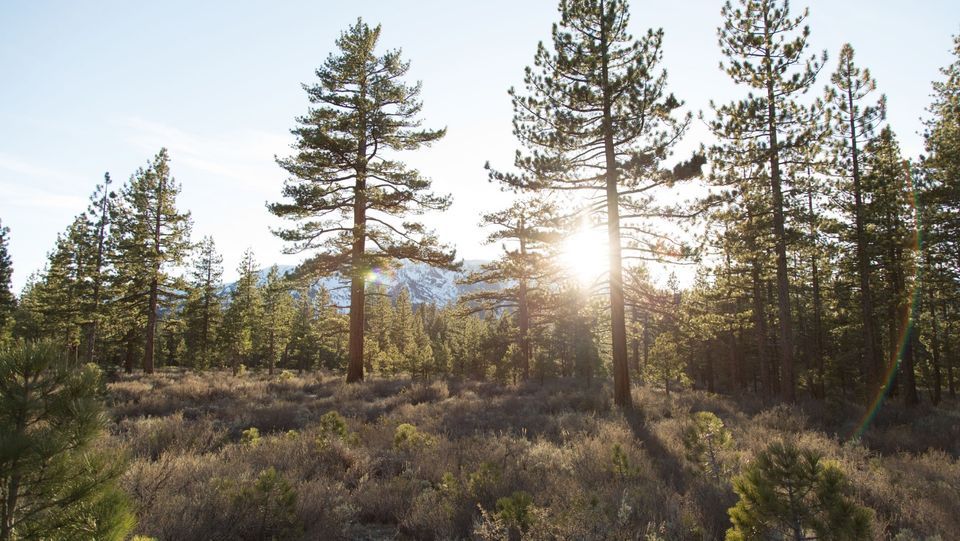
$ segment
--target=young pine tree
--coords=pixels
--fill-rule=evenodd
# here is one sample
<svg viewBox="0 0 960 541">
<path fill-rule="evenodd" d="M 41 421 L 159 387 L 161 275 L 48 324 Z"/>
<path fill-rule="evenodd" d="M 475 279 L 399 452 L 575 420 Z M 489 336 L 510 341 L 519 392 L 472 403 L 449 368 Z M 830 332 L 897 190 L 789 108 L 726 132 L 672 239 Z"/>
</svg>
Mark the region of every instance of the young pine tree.
<svg viewBox="0 0 960 541">
<path fill-rule="evenodd" d="M 465 277 L 461 282 L 468 285 L 487 284 L 493 286 L 463 295 L 460 300 L 466 313 L 485 311 L 514 310 L 518 332 L 517 341 L 520 372 L 524 380 L 529 379 L 532 355 L 532 343 L 531 330 L 538 312 L 544 301 L 544 290 L 550 277 L 557 271 L 550 263 L 545 251 L 554 236 L 550 227 L 551 217 L 556 213 L 552 205 L 531 199 L 517 202 L 508 209 L 483 216 L 481 225 L 496 228 L 487 238 L 486 244 L 502 243 L 503 253 L 500 258 L 485 264 Z"/>
<path fill-rule="evenodd" d="M 674 179 L 659 167 L 688 125 L 689 117 L 680 120 L 672 116 L 681 103 L 666 91 L 666 73 L 661 69 L 663 30 L 649 31 L 637 41 L 628 32 L 629 12 L 626 0 L 562 0 L 559 5 L 560 21 L 552 29 L 552 51 L 540 43 L 531 69 L 527 68 L 524 81 L 527 93 L 524 97 L 511 88 L 514 111 L 514 134 L 529 154 L 518 153 L 514 164 L 521 174 L 491 172 L 492 178 L 518 188 L 531 190 L 574 191 L 600 195 L 589 201 L 587 211 L 600 215 L 607 229 L 609 248 L 609 280 L 615 404 L 627 408 L 631 406 L 623 284 L 624 236 L 628 249 L 643 245 L 630 234 L 646 228 L 625 227 L 624 220 L 650 218 L 658 213 L 645 193 Z"/>
<path fill-rule="evenodd" d="M 3 443 L 0 447 L 0 541 L 35 539 L 88 539 L 123 540 L 133 528 L 135 519 L 130 504 L 115 483 L 123 472 L 123 463 L 112 456 L 95 450 L 94 443 L 105 429 L 107 421 L 102 400 L 103 388 L 99 370 L 93 365 L 78 366 L 64 356 L 61 344 L 48 340 L 39 342 L 18 342 L 0 350 L 0 419 L 0 431 Z"/>
<path fill-rule="evenodd" d="M 911 166 L 902 157 L 897 140 L 891 128 L 887 125 L 870 144 L 866 153 L 869 157 L 865 164 L 864 184 L 871 197 L 866 209 L 868 230 L 867 243 L 871 248 L 878 272 L 878 306 L 884 314 L 887 325 L 887 348 L 889 360 L 888 369 L 898 371 L 897 383 L 906 405 L 915 405 L 918 401 L 915 377 L 916 332 L 913 328 L 912 297 L 917 278 L 918 223 L 912 199 L 913 190 Z"/>
<path fill-rule="evenodd" d="M 737 504 L 729 510 L 732 526 L 726 534 L 727 541 L 778 539 L 801 541 L 811 539 L 822 541 L 850 541 L 871 539 L 872 512 L 850 500 L 848 484 L 841 470 L 834 464 L 825 461 L 816 452 L 799 448 L 792 444 L 777 442 L 768 446 L 742 474 L 733 481 L 734 490 L 740 498 Z"/>
<path fill-rule="evenodd" d="M 395 50 L 376 56 L 381 27 L 371 28 L 360 19 L 337 39 L 338 54 L 332 54 L 316 73 L 320 82 L 304 87 L 313 106 L 306 115 L 297 119 L 295 154 L 277 161 L 290 175 L 282 192 L 287 201 L 268 205 L 271 212 L 295 223 L 293 227 L 276 231 L 279 237 L 291 243 L 289 251 L 323 250 L 300 267 L 299 274 L 317 277 L 339 271 L 351 280 L 348 382 L 361 381 L 364 373 L 363 336 L 366 280 L 372 270 L 403 258 L 443 267 L 454 268 L 455 251 L 439 244 L 437 238 L 420 223 L 407 219 L 429 210 L 444 210 L 450 206 L 450 198 L 429 192 L 431 182 L 395 158 L 398 152 L 413 150 L 438 140 L 446 131 L 421 129 L 418 118 L 421 108 L 419 84 L 409 86 L 402 81 L 410 65 L 400 59 L 400 52 Z"/>
<path fill-rule="evenodd" d="M 274 369 L 281 360 L 289 342 L 291 334 L 291 324 L 293 316 L 293 300 L 290 294 L 290 284 L 280 273 L 278 268 L 275 264 L 270 269 L 261 288 L 262 312 L 258 328 L 261 353 L 267 362 L 268 373 L 273 374 Z"/>
<path fill-rule="evenodd" d="M 187 327 L 186 348 L 193 367 L 203 369 L 211 367 L 219 357 L 215 347 L 223 316 L 223 310 L 221 294 L 222 286 L 222 257 L 217 251 L 213 239 L 208 236 L 203 239 L 197 247 L 192 268 L 189 275 L 189 293 L 184 309 Z"/>
<path fill-rule="evenodd" d="M 222 346 L 227 354 L 234 375 L 239 373 L 240 364 L 249 364 L 255 351 L 255 339 L 256 329 L 262 315 L 263 303 L 258 285 L 259 277 L 256 260 L 252 250 L 247 249 L 238 267 L 239 278 L 230 294 L 230 303 L 224 315 L 223 331 L 221 335 Z"/>
<path fill-rule="evenodd" d="M 109 296 L 107 288 L 109 253 L 110 246 L 108 242 L 114 205 L 117 195 L 110 188 L 112 182 L 109 173 L 105 173 L 103 184 L 98 185 L 91 196 L 87 214 L 90 227 L 87 234 L 90 247 L 88 268 L 89 284 L 84 304 L 84 358 L 89 362 L 96 362 L 98 353 L 97 344 L 106 321 L 105 302 Z"/>
</svg>

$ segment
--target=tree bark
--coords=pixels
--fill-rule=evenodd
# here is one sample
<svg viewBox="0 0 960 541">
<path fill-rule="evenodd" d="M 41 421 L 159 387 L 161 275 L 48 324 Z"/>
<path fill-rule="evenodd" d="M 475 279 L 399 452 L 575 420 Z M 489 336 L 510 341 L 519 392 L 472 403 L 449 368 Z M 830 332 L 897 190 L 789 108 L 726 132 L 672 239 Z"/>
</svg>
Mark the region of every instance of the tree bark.
<svg viewBox="0 0 960 541">
<path fill-rule="evenodd" d="M 529 311 L 527 295 L 527 262 L 525 221 L 521 215 L 519 223 L 518 234 L 520 249 L 520 263 L 523 269 L 521 275 L 519 283 L 518 300 L 518 313 L 519 325 L 522 371 L 523 380 L 526 381 L 530 378 L 530 371 L 531 349 L 529 337 Z"/>
<path fill-rule="evenodd" d="M 863 330 L 864 368 L 871 384 L 871 396 L 881 392 L 884 381 L 883 364 L 877 352 L 876 333 L 874 323 L 873 301 L 870 285 L 870 276 L 866 237 L 863 214 L 863 204 L 856 120 L 852 88 L 848 85 L 847 102 L 849 110 L 849 119 L 853 185 L 854 187 L 856 251 L 860 290 L 861 322 Z"/>
<path fill-rule="evenodd" d="M 780 386 L 782 398 L 786 401 L 791 402 L 795 401 L 794 346 L 786 249 L 785 222 L 777 126 L 777 112 L 775 102 L 775 91 L 771 79 L 767 84 L 769 156 L 770 180 L 773 198 L 773 224 L 777 265 L 776 270 L 778 303 L 779 334 L 778 339 L 781 364 L 781 379 Z"/>
<path fill-rule="evenodd" d="M 351 304 L 349 318 L 349 363 L 346 383 L 361 382 L 364 378 L 363 352 L 364 346 L 365 283 L 367 270 L 365 254 L 366 227 L 366 195 L 365 191 L 367 148 L 365 116 L 361 110 L 361 114 L 357 155 L 357 162 L 353 214 L 354 219 L 351 270 Z M 366 81 L 361 81 L 360 98 L 361 102 L 365 99 Z"/>
<path fill-rule="evenodd" d="M 611 310 L 613 373 L 614 379 L 614 403 L 625 410 L 631 408 L 632 403 L 627 355 L 623 278 L 622 267 L 619 208 L 618 173 L 612 121 L 612 107 L 609 84 L 609 60 L 607 52 L 607 24 L 605 3 L 601 1 L 602 20 L 600 37 L 602 54 L 603 114 L 602 123 L 604 150 L 606 164 L 605 173 L 610 273 L 609 279 Z"/>
</svg>

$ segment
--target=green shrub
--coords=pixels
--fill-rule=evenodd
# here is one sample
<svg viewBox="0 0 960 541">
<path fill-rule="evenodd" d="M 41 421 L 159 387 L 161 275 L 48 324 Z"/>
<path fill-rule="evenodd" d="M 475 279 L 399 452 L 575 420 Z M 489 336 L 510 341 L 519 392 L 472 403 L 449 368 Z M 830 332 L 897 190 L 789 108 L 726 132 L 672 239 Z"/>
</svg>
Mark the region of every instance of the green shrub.
<svg viewBox="0 0 960 541">
<path fill-rule="evenodd" d="M 415 450 L 432 445 L 433 439 L 429 435 L 421 433 L 413 424 L 403 423 L 397 426 L 394 435 L 394 447 L 398 449 Z"/>
<path fill-rule="evenodd" d="M 255 481 L 236 484 L 229 482 L 224 486 L 230 500 L 232 509 L 245 521 L 243 532 L 251 539 L 268 539 L 276 541 L 295 538 L 299 532 L 299 526 L 297 512 L 297 494 L 290 484 L 271 466 L 260 473 Z"/>
<path fill-rule="evenodd" d="M 317 444 L 321 447 L 325 447 L 335 440 L 340 440 L 349 443 L 357 443 L 357 438 L 355 434 L 350 433 L 347 423 L 345 418 L 335 411 L 332 410 L 320 417 L 318 424 L 319 430 L 319 434 L 317 438 Z"/>
<path fill-rule="evenodd" d="M 241 439 L 243 443 L 248 445 L 253 446 L 259 445 L 261 438 L 258 428 L 254 427 L 250 427 L 242 432 Z"/>
<path fill-rule="evenodd" d="M 741 476 L 734 479 L 734 490 L 740 498 L 737 504 L 728 511 L 733 525 L 727 532 L 726 541 L 771 539 L 810 539 L 810 533 L 818 540 L 866 540 L 871 538 L 872 513 L 849 499 L 847 482 L 839 467 L 823 460 L 819 454 L 813 451 L 799 448 L 792 444 L 777 442 L 767 447 Z"/>
<path fill-rule="evenodd" d="M 619 443 L 614 445 L 612 451 L 612 463 L 613 471 L 622 479 L 630 478 L 639 475 L 639 468 L 630 465 L 628 456 Z"/>
<path fill-rule="evenodd" d="M 497 515 L 511 530 L 516 531 L 522 534 L 527 531 L 530 526 L 531 520 L 531 510 L 533 506 L 533 499 L 527 492 L 521 491 L 517 491 L 508 497 L 499 498 L 496 503 Z"/>
<path fill-rule="evenodd" d="M 713 413 L 704 411 L 695 413 L 691 417 L 690 422 L 683 432 L 683 443 L 687 453 L 687 458 L 698 465 L 703 472 L 711 474 L 716 482 L 720 483 L 721 477 L 725 472 L 721 452 L 732 446 L 732 437 L 730 433 L 725 427 L 723 421 Z"/>
</svg>

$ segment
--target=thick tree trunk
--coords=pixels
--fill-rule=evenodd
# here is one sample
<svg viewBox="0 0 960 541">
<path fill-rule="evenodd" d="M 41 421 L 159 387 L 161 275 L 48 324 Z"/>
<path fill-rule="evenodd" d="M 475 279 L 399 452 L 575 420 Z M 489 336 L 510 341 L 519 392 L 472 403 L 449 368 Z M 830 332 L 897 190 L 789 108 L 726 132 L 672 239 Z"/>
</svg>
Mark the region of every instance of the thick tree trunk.
<svg viewBox="0 0 960 541">
<path fill-rule="evenodd" d="M 366 225 L 366 208 L 367 200 L 365 191 L 367 147 L 366 142 L 366 121 L 361 119 L 361 128 L 357 151 L 358 167 L 357 165 L 354 199 L 354 215 L 351 271 L 351 292 L 349 322 L 349 362 L 346 383 L 361 382 L 364 378 L 364 324 L 365 302 L 365 279 L 368 272 L 365 255 Z M 361 84 L 361 101 L 365 96 L 365 84 Z"/>
<path fill-rule="evenodd" d="M 933 284 L 928 284 L 927 288 L 928 296 L 928 302 L 930 305 L 930 309 L 932 329 L 931 344 L 932 348 L 931 357 L 933 376 L 933 390 L 932 403 L 935 405 L 939 404 L 942 398 L 942 381 L 941 364 L 940 337 L 938 316 L 937 311 L 938 305 L 935 293 L 933 289 Z"/>
<path fill-rule="evenodd" d="M 130 374 L 133 372 L 135 339 L 135 334 L 131 331 L 127 333 L 126 341 L 126 345 L 124 363 L 125 373 Z"/>
<path fill-rule="evenodd" d="M 945 366 L 947 374 L 948 391 L 951 398 L 956 398 L 956 382 L 954 372 L 956 361 L 953 356 L 952 343 L 953 332 L 952 328 L 953 322 L 946 312 L 946 307 L 944 307 L 944 318 L 947 323 L 947 327 L 945 335 L 944 351 L 945 355 Z"/>
<path fill-rule="evenodd" d="M 605 7 L 601 1 L 601 12 L 604 13 L 600 36 L 602 55 L 603 112 L 602 127 L 604 143 L 608 241 L 609 245 L 609 281 L 611 308 L 612 346 L 614 386 L 614 403 L 627 410 L 632 406 L 632 402 L 627 355 L 624 288 L 623 281 L 619 208 L 618 174 L 612 122 L 612 106 L 608 81 L 609 59 L 607 53 L 607 24 Z"/>
<path fill-rule="evenodd" d="M 777 122 L 777 114 L 775 102 L 776 97 L 772 82 L 773 75 L 769 74 L 772 81 L 767 84 L 767 95 L 770 181 L 773 198 L 773 229 L 775 240 L 779 330 L 778 340 L 781 365 L 781 379 L 780 386 L 782 398 L 786 401 L 791 402 L 795 401 L 794 346 L 788 269 L 787 264 L 784 201 L 782 190 Z"/>
</svg>

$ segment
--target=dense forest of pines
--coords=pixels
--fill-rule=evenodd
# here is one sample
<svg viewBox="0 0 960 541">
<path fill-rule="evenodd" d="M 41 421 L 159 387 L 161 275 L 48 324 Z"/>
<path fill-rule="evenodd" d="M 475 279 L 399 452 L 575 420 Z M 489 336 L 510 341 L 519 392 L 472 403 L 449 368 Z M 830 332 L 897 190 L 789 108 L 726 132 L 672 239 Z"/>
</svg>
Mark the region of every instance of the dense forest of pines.
<svg viewBox="0 0 960 541">
<path fill-rule="evenodd" d="M 88 207 L 59 235 L 43 270 L 33 274 L 19 295 L 11 291 L 10 229 L 0 227 L 0 342 L 22 348 L 25 341 L 43 343 L 73 364 L 92 363 L 115 379 L 168 367 L 202 371 L 311 373 L 320 369 L 358 383 L 368 376 L 539 384 L 571 379 L 612 394 L 616 406 L 631 410 L 633 388 L 644 382 L 672 394 L 689 388 L 734 397 L 753 396 L 763 403 L 858 404 L 865 413 L 893 400 L 906 408 L 955 400 L 960 380 L 960 95 L 960 35 L 954 39 L 954 60 L 936 78 L 925 120 L 925 154 L 905 157 L 887 117 L 883 83 L 857 62 L 854 45 L 822 52 L 804 19 L 783 0 L 740 0 L 722 7 L 718 34 L 723 70 L 740 89 L 740 98 L 695 115 L 684 110 L 683 89 L 670 87 L 663 61 L 663 31 L 652 29 L 635 38 L 628 33 L 628 3 L 619 0 L 563 1 L 549 41 L 540 44 L 519 88 L 510 89 L 517 150 L 514 164 L 487 164 L 490 180 L 517 194 L 512 205 L 477 218 L 503 253 L 477 270 L 460 274 L 462 283 L 480 286 L 451 306 L 415 305 L 405 290 L 391 297 L 381 279 L 404 260 L 459 270 L 454 248 L 417 220 L 422 214 L 448 209 L 451 197 L 432 192 L 430 181 L 399 158 L 446 135 L 421 125 L 420 84 L 404 80 L 409 66 L 399 51 L 378 49 L 381 28 L 359 20 L 343 32 L 334 51 L 304 86 L 311 107 L 295 123 L 291 153 L 276 160 L 289 177 L 267 209 L 288 225 L 274 232 L 305 260 L 291 273 L 264 267 L 252 249 L 243 254 L 236 283 L 224 284 L 222 259 L 213 237 L 191 237 L 191 213 L 177 204 L 176 160 L 163 148 L 123 183 L 107 174 L 93 189 Z M 812 466 L 809 489 L 845 513 L 786 520 L 782 533 L 796 539 L 861 539 L 871 516 L 834 493 L 843 477 L 796 447 L 771 448 L 733 487 L 740 496 L 727 539 L 750 539 L 763 522 L 764 471 L 803 463 Z M 565 240 L 586 228 L 600 229 L 609 243 L 608 273 L 600 280 L 585 280 L 560 262 Z M 645 263 L 697 264 L 693 285 L 656 284 Z M 695 121 L 704 121 L 713 136 L 691 157 L 673 153 Z M 318 281 L 334 274 L 345 277 L 350 305 L 338 306 Z M 704 416 L 697 429 L 722 443 L 730 435 Z M 682 204 L 672 193 L 683 182 L 699 196 Z M 6 513 L 0 539 L 28 539 L 17 535 Z"/>
</svg>

